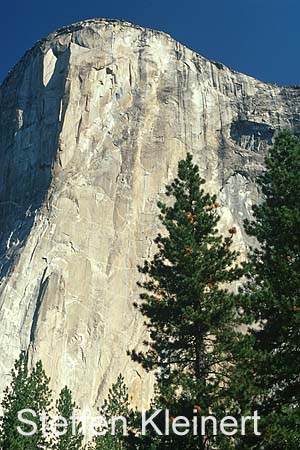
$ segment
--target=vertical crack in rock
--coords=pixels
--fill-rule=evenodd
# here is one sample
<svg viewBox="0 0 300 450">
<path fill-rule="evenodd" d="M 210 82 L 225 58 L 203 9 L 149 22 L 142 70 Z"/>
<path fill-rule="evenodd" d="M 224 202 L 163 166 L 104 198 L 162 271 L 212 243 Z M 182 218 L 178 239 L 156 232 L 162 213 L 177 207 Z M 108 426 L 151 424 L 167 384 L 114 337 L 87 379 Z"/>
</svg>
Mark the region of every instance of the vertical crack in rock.
<svg viewBox="0 0 300 450">
<path fill-rule="evenodd" d="M 42 302 L 49 283 L 49 277 L 45 277 L 47 271 L 47 267 L 43 273 L 43 275 L 40 283 L 39 290 L 37 295 L 36 304 L 32 319 L 32 323 L 30 333 L 30 344 L 34 346 L 35 335 L 39 314 Z"/>
</svg>

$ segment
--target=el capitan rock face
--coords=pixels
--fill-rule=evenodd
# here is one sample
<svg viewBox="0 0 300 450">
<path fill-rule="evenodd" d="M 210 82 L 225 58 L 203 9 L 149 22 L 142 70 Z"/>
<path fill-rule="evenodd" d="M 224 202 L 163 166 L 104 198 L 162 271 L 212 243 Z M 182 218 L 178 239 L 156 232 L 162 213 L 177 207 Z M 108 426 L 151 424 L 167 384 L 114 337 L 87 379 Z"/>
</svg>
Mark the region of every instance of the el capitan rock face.
<svg viewBox="0 0 300 450">
<path fill-rule="evenodd" d="M 152 381 L 126 354 L 127 348 L 139 348 L 144 337 L 143 319 L 131 305 L 138 295 L 136 282 L 139 277 L 136 266 L 155 251 L 153 240 L 160 228 L 155 202 L 163 196 L 165 184 L 176 175 L 177 163 L 188 151 L 192 152 L 210 191 L 217 193 L 222 206 L 222 225 L 224 230 L 235 224 L 238 228 L 235 244 L 244 252 L 247 244 L 241 225 L 243 218 L 250 216 L 252 203 L 259 199 L 253 179 L 262 168 L 264 154 L 278 128 L 289 128 L 300 133 L 300 90 L 266 84 L 207 60 L 183 46 L 164 33 L 146 29 L 123 22 L 98 19 L 79 23 L 60 30 L 38 43 L 11 72 L 0 88 L 0 334 L 0 389 L 5 388 L 11 366 L 21 349 L 30 349 L 31 362 L 41 359 L 56 391 L 67 383 L 82 406 L 94 406 L 99 403 L 120 371 L 124 374 L 135 403 L 145 406 L 152 393 Z"/>
</svg>

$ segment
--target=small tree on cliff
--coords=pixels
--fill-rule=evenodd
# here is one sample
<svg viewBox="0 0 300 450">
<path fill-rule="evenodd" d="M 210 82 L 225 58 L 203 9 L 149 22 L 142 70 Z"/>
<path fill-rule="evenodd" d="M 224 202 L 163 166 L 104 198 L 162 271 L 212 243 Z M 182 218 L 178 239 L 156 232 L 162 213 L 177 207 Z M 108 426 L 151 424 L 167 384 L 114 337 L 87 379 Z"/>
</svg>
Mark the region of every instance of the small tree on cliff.
<svg viewBox="0 0 300 450">
<path fill-rule="evenodd" d="M 80 450 L 82 447 L 83 435 L 80 429 L 82 425 L 78 422 L 74 430 L 71 418 L 74 410 L 78 409 L 75 403 L 72 398 L 72 392 L 65 386 L 61 391 L 58 399 L 56 403 L 56 409 L 59 416 L 63 417 L 66 421 L 64 425 L 66 425 L 65 429 L 60 431 L 64 431 L 64 434 L 59 435 L 54 437 L 53 450 Z"/>
<path fill-rule="evenodd" d="M 4 398 L 2 402 L 3 416 L 1 419 L 1 448 L 4 450 L 35 450 L 44 449 L 47 443 L 46 438 L 43 433 L 40 421 L 40 416 L 44 410 L 48 414 L 51 401 L 51 393 L 48 386 L 49 382 L 44 371 L 40 360 L 30 374 L 28 371 L 28 358 L 24 351 L 15 363 L 11 373 L 12 380 L 10 386 L 4 391 Z M 25 432 L 31 432 L 33 429 L 32 425 L 21 423 L 18 418 L 18 412 L 25 409 L 30 409 L 34 411 L 36 415 L 34 418 L 31 413 L 23 413 L 23 418 L 30 420 L 36 424 L 37 430 L 32 436 L 24 436 L 16 430 L 18 426 Z"/>
<path fill-rule="evenodd" d="M 228 290 L 232 282 L 239 280 L 243 271 L 236 263 L 238 254 L 230 249 L 236 228 L 232 226 L 226 238 L 219 234 L 217 227 L 220 219 L 216 197 L 204 192 L 202 186 L 205 181 L 200 178 L 198 167 L 192 163 L 192 157 L 189 153 L 186 159 L 180 162 L 178 168 L 178 176 L 166 189 L 166 194 L 170 201 L 170 207 L 159 201 L 160 219 L 166 230 L 165 235 L 159 234 L 155 240 L 158 250 L 151 261 L 146 261 L 139 270 L 146 278 L 140 285 L 145 291 L 140 295 L 140 304 L 136 305 L 145 317 L 150 337 L 149 342 L 144 342 L 149 348 L 144 352 L 138 353 L 132 352 L 132 358 L 142 364 L 148 370 L 157 369 L 158 395 L 156 401 L 159 406 L 170 409 L 172 416 L 183 415 L 192 417 L 194 408 L 200 414 L 219 414 L 226 406 L 221 391 L 227 384 L 231 365 L 233 361 L 230 346 L 236 335 L 235 327 L 237 323 L 236 295 Z M 179 449 L 183 448 L 200 449 L 209 449 L 213 439 L 208 432 L 207 436 L 187 437 L 170 436 L 162 439 L 161 448 Z"/>
<path fill-rule="evenodd" d="M 238 448 L 245 449 L 284 450 L 300 448 L 300 270 L 300 139 L 285 131 L 278 135 L 266 158 L 266 171 L 258 180 L 265 200 L 254 208 L 254 221 L 245 223 L 247 232 L 258 240 L 259 248 L 252 253 L 248 284 L 245 289 L 244 320 L 250 324 L 247 352 L 242 352 L 240 361 L 237 367 L 236 380 L 234 396 L 246 413 L 257 409 L 261 417 L 261 436 L 255 436 L 249 432 Z"/>
</svg>

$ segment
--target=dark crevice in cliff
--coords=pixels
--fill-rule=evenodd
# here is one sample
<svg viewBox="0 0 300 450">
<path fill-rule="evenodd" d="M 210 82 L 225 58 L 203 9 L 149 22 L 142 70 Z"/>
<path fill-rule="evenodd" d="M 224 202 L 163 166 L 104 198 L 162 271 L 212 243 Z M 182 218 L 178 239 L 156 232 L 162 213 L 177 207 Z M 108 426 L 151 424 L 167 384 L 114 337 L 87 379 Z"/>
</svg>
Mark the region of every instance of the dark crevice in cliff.
<svg viewBox="0 0 300 450">
<path fill-rule="evenodd" d="M 273 139 L 275 131 L 269 124 L 256 122 L 248 120 L 241 119 L 236 121 L 231 124 L 230 135 L 231 139 L 237 144 L 242 147 L 248 150 L 256 151 L 265 150 L 268 146 L 272 144 Z"/>
<path fill-rule="evenodd" d="M 32 320 L 31 328 L 30 333 L 30 344 L 33 344 L 35 339 L 36 329 L 39 316 L 40 309 L 49 281 L 49 277 L 45 278 L 47 268 L 43 271 L 43 275 L 40 284 L 39 291 L 37 297 L 35 309 Z"/>
</svg>

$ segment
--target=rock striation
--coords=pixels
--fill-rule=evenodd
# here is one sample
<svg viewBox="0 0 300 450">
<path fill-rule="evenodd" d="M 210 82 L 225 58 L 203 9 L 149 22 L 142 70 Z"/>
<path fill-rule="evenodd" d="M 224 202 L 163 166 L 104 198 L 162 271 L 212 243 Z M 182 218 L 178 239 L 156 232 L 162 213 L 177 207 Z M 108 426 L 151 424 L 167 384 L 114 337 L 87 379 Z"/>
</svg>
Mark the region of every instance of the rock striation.
<svg viewBox="0 0 300 450">
<path fill-rule="evenodd" d="M 67 383 L 74 392 L 77 400 L 83 407 L 99 405 L 120 371 L 124 374 L 135 404 L 145 407 L 151 396 L 153 380 L 126 356 L 127 348 L 139 348 L 145 336 L 143 320 L 132 305 L 138 294 L 136 282 L 139 278 L 136 266 L 155 251 L 153 240 L 159 230 L 156 202 L 164 196 L 164 185 L 175 176 L 178 161 L 191 151 L 210 192 L 216 192 L 222 205 L 222 230 L 237 225 L 236 245 L 243 253 L 249 244 L 241 226 L 243 218 L 251 216 L 251 205 L 260 198 L 253 179 L 262 170 L 264 155 L 277 129 L 288 128 L 300 133 L 300 89 L 275 86 L 261 82 L 204 58 L 174 40 L 166 34 L 119 21 L 98 19 L 78 23 L 59 30 L 36 44 L 13 69 L 0 88 L 0 352 L 0 390 L 8 383 L 10 369 L 21 348 L 29 350 L 31 364 L 41 357 L 55 392 Z"/>
</svg>

